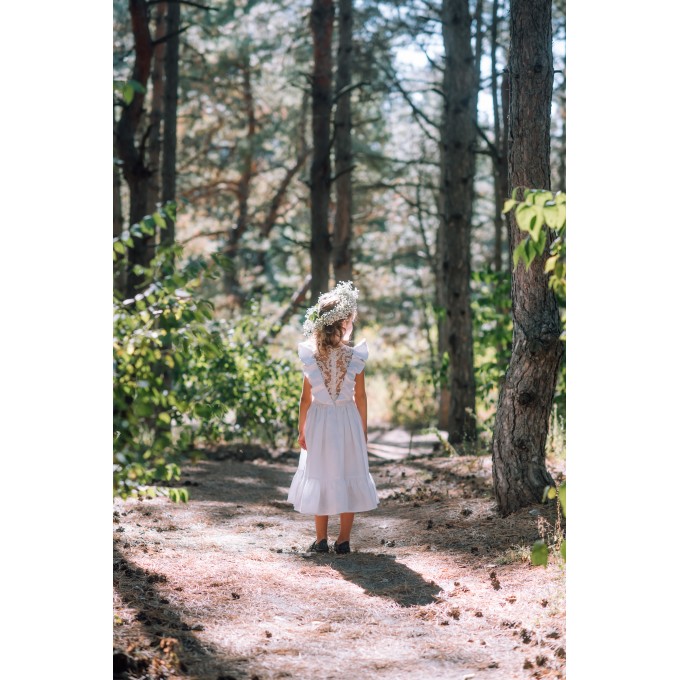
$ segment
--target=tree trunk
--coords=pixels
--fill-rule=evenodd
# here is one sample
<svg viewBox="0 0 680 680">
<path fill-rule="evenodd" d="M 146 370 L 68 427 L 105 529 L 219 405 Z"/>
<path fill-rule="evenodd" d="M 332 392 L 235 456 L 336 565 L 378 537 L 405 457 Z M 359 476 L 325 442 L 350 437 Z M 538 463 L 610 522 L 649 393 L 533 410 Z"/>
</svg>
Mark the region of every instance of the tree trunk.
<svg viewBox="0 0 680 680">
<path fill-rule="evenodd" d="M 177 115 L 179 72 L 179 31 L 181 11 L 179 2 L 173 2 L 168 5 L 167 16 L 167 29 L 168 39 L 165 52 L 165 83 L 163 109 L 164 116 L 163 123 L 163 157 L 161 174 L 162 178 L 162 191 L 161 196 L 163 204 L 176 201 L 176 168 L 177 146 Z M 172 245 L 175 240 L 175 224 L 171 219 L 166 218 L 167 227 L 161 233 L 161 244 L 166 245 Z"/>
<path fill-rule="evenodd" d="M 528 505 L 541 501 L 545 486 L 554 483 L 545 466 L 545 445 L 558 370 L 564 349 L 560 336 L 560 321 L 557 301 L 547 285 L 548 277 L 544 272 L 545 256 L 535 259 L 528 271 L 521 262 L 512 275 L 513 343 L 511 360 L 500 395 L 492 445 L 494 490 L 501 514 L 506 515 Z M 550 117 L 553 77 L 551 45 L 551 0 L 512 0 L 510 12 L 510 75 L 509 168 L 511 186 L 550 190 Z M 522 238 L 513 215 L 511 219 L 511 252 Z"/>
<path fill-rule="evenodd" d="M 558 190 L 566 193 L 566 146 L 567 142 L 566 104 L 566 68 L 565 68 L 562 85 L 559 90 L 558 95 L 560 116 L 562 120 L 562 128 L 559 148 L 558 153 L 559 160 L 558 165 Z"/>
<path fill-rule="evenodd" d="M 143 111 L 144 93 L 135 91 L 132 101 L 123 108 L 116 130 L 116 136 L 118 155 L 122 162 L 123 174 L 129 188 L 130 213 L 129 220 L 130 225 L 140 222 L 147 213 L 147 201 L 150 172 L 145 162 L 145 138 L 137 145 L 135 138 Z M 132 79 L 146 88 L 150 73 L 152 57 L 152 43 L 149 28 L 146 0 L 128 0 L 134 38 L 135 60 L 133 68 Z M 126 287 L 126 297 L 132 297 L 139 292 L 144 277 L 133 272 L 135 265 L 148 266 L 153 255 L 155 234 L 134 239 L 134 246 L 128 250 L 128 265 Z"/>
<path fill-rule="evenodd" d="M 447 429 L 450 443 L 476 440 L 475 401 L 475 387 L 473 367 L 473 337 L 469 290 L 470 276 L 470 243 L 474 186 L 477 101 L 477 76 L 471 42 L 471 19 L 467 0 L 443 0 L 442 17 L 445 57 L 444 88 L 444 111 L 441 134 L 441 257 L 443 297 L 445 303 L 449 364 L 450 403 Z"/>
<path fill-rule="evenodd" d="M 237 214 L 236 223 L 230 231 L 225 250 L 225 254 L 231 262 L 232 266 L 226 269 L 223 276 L 225 291 L 232 301 L 240 306 L 243 300 L 243 295 L 240 289 L 237 257 L 241 239 L 249 225 L 249 206 L 251 183 L 254 167 L 254 141 L 256 130 L 256 122 L 251 73 L 250 53 L 246 51 L 243 57 L 242 67 L 243 73 L 243 99 L 247 121 L 247 131 L 241 173 L 237 186 Z"/>
<path fill-rule="evenodd" d="M 330 156 L 330 125 L 332 109 L 332 41 L 334 10 L 333 0 L 312 0 L 311 25 L 313 40 L 314 66 L 312 81 L 312 120 L 313 154 L 311 169 L 311 243 L 310 247 L 311 263 L 311 297 L 315 302 L 320 293 L 328 291 L 330 262 L 332 248 L 329 232 Z"/>
<path fill-rule="evenodd" d="M 352 280 L 351 242 L 352 236 L 352 174 L 351 91 L 344 91 L 351 87 L 352 70 L 352 0 L 339 0 L 339 30 L 336 81 L 335 142 L 336 207 L 333 238 L 333 263 L 335 282 Z"/>
<path fill-rule="evenodd" d="M 151 76 L 152 88 L 151 109 L 149 117 L 148 156 L 148 164 L 150 172 L 149 185 L 147 200 L 147 214 L 154 213 L 161 198 L 161 133 L 163 117 L 164 89 L 164 60 L 166 48 L 166 44 L 164 40 L 166 33 L 166 21 L 167 3 L 160 3 L 156 9 L 156 30 L 152 72 Z"/>
<path fill-rule="evenodd" d="M 113 169 L 113 238 L 119 237 L 123 230 L 124 223 L 121 191 L 122 185 L 119 166 L 116 156 L 115 115 L 115 105 L 114 108 L 114 123 L 113 154 L 114 158 Z M 125 292 L 125 260 L 118 259 L 114 264 L 114 292 L 122 298 Z"/>
<path fill-rule="evenodd" d="M 497 36 L 499 19 L 498 14 L 498 8 L 499 0 L 494 0 L 492 12 L 491 39 L 492 106 L 493 110 L 494 138 L 496 153 L 493 159 L 495 206 L 495 215 L 494 219 L 495 231 L 493 265 L 494 271 L 499 272 L 503 270 L 504 231 L 507 235 L 507 223 L 502 211 L 505 201 L 509 197 L 507 159 L 507 97 L 502 96 L 500 106 L 498 96 L 499 92 L 497 58 L 498 43 Z M 507 77 L 503 74 L 501 87 L 504 93 L 507 87 Z"/>
</svg>

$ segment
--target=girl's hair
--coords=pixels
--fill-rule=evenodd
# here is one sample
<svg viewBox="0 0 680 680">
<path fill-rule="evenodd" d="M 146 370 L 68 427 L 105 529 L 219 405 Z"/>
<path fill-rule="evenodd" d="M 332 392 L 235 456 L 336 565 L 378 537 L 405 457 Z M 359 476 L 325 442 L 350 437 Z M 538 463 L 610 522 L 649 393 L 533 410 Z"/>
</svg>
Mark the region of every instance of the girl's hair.
<svg viewBox="0 0 680 680">
<path fill-rule="evenodd" d="M 355 314 L 351 314 L 345 319 L 340 319 L 332 323 L 315 330 L 314 335 L 318 352 L 323 355 L 326 355 L 329 349 L 336 347 L 341 343 L 344 334 L 342 326 L 348 318 L 352 318 Z M 323 314 L 332 310 L 341 301 L 340 297 L 333 292 L 329 292 L 321 297 L 318 304 L 319 310 L 319 314 Z"/>
</svg>

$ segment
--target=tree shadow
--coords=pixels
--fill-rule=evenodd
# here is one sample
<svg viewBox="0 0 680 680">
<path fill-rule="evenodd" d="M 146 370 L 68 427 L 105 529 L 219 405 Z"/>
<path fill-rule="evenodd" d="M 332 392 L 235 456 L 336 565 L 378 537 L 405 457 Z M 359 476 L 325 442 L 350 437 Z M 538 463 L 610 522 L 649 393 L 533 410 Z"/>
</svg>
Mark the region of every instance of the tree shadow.
<svg viewBox="0 0 680 680">
<path fill-rule="evenodd" d="M 195 677 L 213 677 L 215 670 L 219 668 L 218 677 L 232 680 L 247 677 L 244 662 L 227 659 L 221 651 L 198 639 L 193 632 L 192 628 L 170 604 L 155 584 L 166 582 L 165 575 L 148 571 L 133 564 L 114 544 L 113 555 L 113 565 L 114 587 L 126 605 L 137 611 L 135 618 L 142 626 L 145 632 L 154 642 L 151 657 L 148 651 L 139 653 L 114 649 L 114 680 L 125 680 L 129 678 L 146 677 L 147 667 L 154 665 L 154 656 L 167 665 L 173 665 L 175 672 L 188 673 Z M 161 649 L 162 638 L 173 638 L 179 641 L 179 647 L 171 649 L 176 656 L 175 660 Z"/>
<path fill-rule="evenodd" d="M 338 572 L 347 580 L 361 587 L 368 595 L 390 599 L 402 607 L 420 606 L 430 604 L 437 601 L 437 597 L 442 589 L 432 581 L 427 581 L 418 573 L 396 560 L 395 555 L 368 553 L 352 553 L 345 556 L 302 555 L 298 557 L 319 565 L 328 566 Z"/>
</svg>

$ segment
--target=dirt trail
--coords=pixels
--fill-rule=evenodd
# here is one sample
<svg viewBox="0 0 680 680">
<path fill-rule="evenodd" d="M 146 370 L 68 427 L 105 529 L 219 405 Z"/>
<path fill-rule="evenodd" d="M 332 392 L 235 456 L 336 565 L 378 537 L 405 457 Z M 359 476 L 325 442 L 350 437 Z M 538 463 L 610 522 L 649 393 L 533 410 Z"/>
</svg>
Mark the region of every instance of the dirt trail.
<svg viewBox="0 0 680 680">
<path fill-rule="evenodd" d="M 188 504 L 173 504 L 166 499 L 116 501 L 114 505 L 114 669 L 118 678 L 192 678 L 203 680 L 298 678 L 436 678 L 506 680 L 513 678 L 563 678 L 565 671 L 565 572 L 554 558 L 546 569 L 529 565 L 526 548 L 539 536 L 538 523 L 555 521 L 550 507 L 540 505 L 504 519 L 496 514 L 491 496 L 490 457 L 449 457 L 432 453 L 432 442 L 394 435 L 373 435 L 370 464 L 381 502 L 377 510 L 356 515 L 351 555 L 317 555 L 304 552 L 314 538 L 313 518 L 296 514 L 284 500 L 298 460 L 294 455 L 249 460 L 245 448 L 237 460 L 218 450 L 211 458 L 184 468 L 184 481 L 192 496 Z M 337 518 L 331 518 L 329 543 L 337 533 Z"/>
</svg>

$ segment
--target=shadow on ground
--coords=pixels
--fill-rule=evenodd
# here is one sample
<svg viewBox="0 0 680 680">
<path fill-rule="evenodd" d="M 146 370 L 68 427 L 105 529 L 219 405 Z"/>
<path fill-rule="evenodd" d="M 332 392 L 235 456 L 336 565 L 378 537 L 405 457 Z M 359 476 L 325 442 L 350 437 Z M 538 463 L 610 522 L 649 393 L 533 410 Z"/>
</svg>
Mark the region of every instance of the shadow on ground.
<svg viewBox="0 0 680 680">
<path fill-rule="evenodd" d="M 216 678 L 223 680 L 233 680 L 249 677 L 243 663 L 232 662 L 217 650 L 199 640 L 193 633 L 191 628 L 163 596 L 154 584 L 164 582 L 166 578 L 163 574 L 150 572 L 135 565 L 114 545 L 113 562 L 114 586 L 125 603 L 136 611 L 136 619 L 143 627 L 147 636 L 152 640 L 150 650 L 123 650 L 114 648 L 113 663 L 113 680 L 123 680 L 141 677 L 148 677 L 147 672 L 161 664 L 169 671 L 191 673 L 194 677 L 213 678 L 213 674 L 203 675 L 204 668 L 222 667 Z"/>
<path fill-rule="evenodd" d="M 442 589 L 433 582 L 424 580 L 421 575 L 396 560 L 394 555 L 364 553 L 352 553 L 346 556 L 300 555 L 300 559 L 325 566 L 329 566 L 343 576 L 343 578 L 361 587 L 368 595 L 389 599 L 403 607 L 420 606 L 434 603 Z"/>
</svg>

